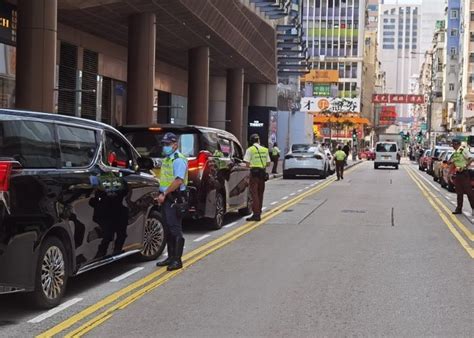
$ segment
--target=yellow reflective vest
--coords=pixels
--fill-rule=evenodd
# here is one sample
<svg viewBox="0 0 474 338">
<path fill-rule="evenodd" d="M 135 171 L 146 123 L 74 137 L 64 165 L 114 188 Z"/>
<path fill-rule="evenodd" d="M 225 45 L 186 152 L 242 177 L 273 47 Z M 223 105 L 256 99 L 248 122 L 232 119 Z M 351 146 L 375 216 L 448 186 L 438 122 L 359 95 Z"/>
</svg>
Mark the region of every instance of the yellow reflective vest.
<svg viewBox="0 0 474 338">
<path fill-rule="evenodd" d="M 176 178 L 176 175 L 174 174 L 173 165 L 174 160 L 179 158 L 184 160 L 187 165 L 187 158 L 180 153 L 175 153 L 173 157 L 166 157 L 162 162 L 160 173 L 160 179 L 159 177 L 160 186 L 164 188 L 168 188 Z M 188 185 L 188 170 L 186 173 L 184 181 L 184 185 Z"/>
</svg>

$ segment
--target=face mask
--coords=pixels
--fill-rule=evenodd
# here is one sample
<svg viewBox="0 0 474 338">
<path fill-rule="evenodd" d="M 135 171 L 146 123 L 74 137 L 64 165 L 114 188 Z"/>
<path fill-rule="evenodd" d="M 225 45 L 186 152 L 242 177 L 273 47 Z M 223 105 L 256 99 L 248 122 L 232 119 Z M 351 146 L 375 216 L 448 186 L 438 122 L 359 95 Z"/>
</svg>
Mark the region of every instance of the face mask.
<svg viewBox="0 0 474 338">
<path fill-rule="evenodd" d="M 173 153 L 173 147 L 169 145 L 165 146 L 163 146 L 163 153 L 168 156 L 169 155 Z"/>
</svg>

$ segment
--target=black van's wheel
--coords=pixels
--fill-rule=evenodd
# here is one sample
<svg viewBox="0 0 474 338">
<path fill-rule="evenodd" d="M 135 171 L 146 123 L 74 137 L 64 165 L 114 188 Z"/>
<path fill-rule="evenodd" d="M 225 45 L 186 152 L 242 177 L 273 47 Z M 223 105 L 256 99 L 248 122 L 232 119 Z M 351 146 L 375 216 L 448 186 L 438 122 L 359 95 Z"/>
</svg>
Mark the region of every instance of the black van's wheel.
<svg viewBox="0 0 474 338">
<path fill-rule="evenodd" d="M 242 216 L 242 217 L 250 215 L 252 212 L 252 199 L 250 191 L 248 191 L 247 199 L 247 203 L 246 207 L 238 210 L 240 216 Z"/>
<path fill-rule="evenodd" d="M 68 276 L 68 263 L 66 251 L 62 242 L 57 237 L 50 237 L 45 240 L 40 249 L 35 279 L 35 290 L 33 294 L 33 298 L 37 306 L 43 308 L 50 308 L 58 305 L 63 297 L 66 288 Z"/>
<path fill-rule="evenodd" d="M 210 223 L 209 227 L 214 230 L 217 230 L 222 228 L 224 222 L 225 208 L 225 202 L 223 194 L 219 191 L 217 191 L 215 197 L 215 214 L 214 218 L 209 219 Z"/>
<path fill-rule="evenodd" d="M 148 217 L 145 222 L 144 234 L 143 243 L 143 248 L 140 254 L 141 259 L 145 261 L 149 261 L 157 259 L 160 256 L 164 249 L 166 242 L 165 238 L 166 238 L 164 227 L 161 216 L 157 211 L 151 211 Z"/>
</svg>

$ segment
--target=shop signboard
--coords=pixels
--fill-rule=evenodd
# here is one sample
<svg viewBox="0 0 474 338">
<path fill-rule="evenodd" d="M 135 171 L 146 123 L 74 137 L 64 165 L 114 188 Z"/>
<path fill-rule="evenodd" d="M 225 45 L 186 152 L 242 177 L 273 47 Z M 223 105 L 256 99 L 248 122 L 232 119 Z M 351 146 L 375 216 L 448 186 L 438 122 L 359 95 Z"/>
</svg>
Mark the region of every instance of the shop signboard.
<svg viewBox="0 0 474 338">
<path fill-rule="evenodd" d="M 464 115 L 466 118 L 469 117 L 474 116 L 474 102 L 465 102 L 464 107 Z"/>
<path fill-rule="evenodd" d="M 326 96 L 326 97 L 331 95 L 331 86 L 328 84 L 316 84 L 316 82 L 313 86 L 313 96 L 319 97 L 322 96 Z"/>
<path fill-rule="evenodd" d="M 425 103 L 425 99 L 424 95 L 416 95 L 412 94 L 408 95 L 402 94 L 374 94 L 373 97 L 372 102 L 375 103 L 380 103 L 403 104 L 421 104 Z"/>
<path fill-rule="evenodd" d="M 17 11 L 16 6 L 9 4 L 2 1 L 0 4 L 0 42 L 9 45 L 16 45 L 17 37 Z"/>
<path fill-rule="evenodd" d="M 355 113 L 360 112 L 360 98 L 344 98 L 322 97 L 303 97 L 301 100 L 301 111 L 305 112 L 318 113 L 322 112 L 343 113 Z"/>
<path fill-rule="evenodd" d="M 382 126 L 386 126 L 391 125 L 395 123 L 397 118 L 396 107 L 394 106 L 383 106 L 380 112 L 379 119 L 379 125 Z"/>
<path fill-rule="evenodd" d="M 306 74 L 302 79 L 303 82 L 322 83 L 335 83 L 339 81 L 339 74 L 338 70 L 311 70 L 310 73 Z"/>
</svg>

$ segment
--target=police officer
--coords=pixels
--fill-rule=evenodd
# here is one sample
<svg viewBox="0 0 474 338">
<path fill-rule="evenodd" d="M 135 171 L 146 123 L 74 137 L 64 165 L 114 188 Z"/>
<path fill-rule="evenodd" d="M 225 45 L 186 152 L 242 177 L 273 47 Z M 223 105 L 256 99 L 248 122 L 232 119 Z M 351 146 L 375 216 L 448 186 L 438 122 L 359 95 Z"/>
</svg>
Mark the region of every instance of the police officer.
<svg viewBox="0 0 474 338">
<path fill-rule="evenodd" d="M 344 167 L 347 156 L 346 152 L 341 149 L 343 148 L 339 145 L 336 152 L 335 151 L 334 157 L 336 165 L 337 180 L 344 179 Z"/>
<path fill-rule="evenodd" d="M 162 163 L 160 174 L 160 194 L 157 199 L 162 208 L 164 223 L 167 229 L 168 234 L 167 239 L 168 256 L 166 260 L 158 262 L 156 266 L 167 266 L 168 272 L 182 268 L 182 255 L 185 241 L 183 236 L 182 227 L 183 216 L 178 207 L 177 204 L 185 194 L 188 177 L 188 165 L 186 157 L 178 151 L 178 139 L 176 135 L 168 132 L 164 136 L 162 140 L 163 148 L 163 154 L 166 156 Z"/>
<path fill-rule="evenodd" d="M 260 138 L 258 134 L 253 134 L 250 138 L 250 145 L 245 154 L 244 160 L 251 169 L 249 186 L 252 199 L 252 207 L 253 215 L 246 221 L 261 221 L 261 216 L 262 208 L 266 177 L 266 168 L 271 162 L 269 154 L 269 150 L 265 147 L 260 145 Z"/>
<path fill-rule="evenodd" d="M 472 209 L 474 209 L 474 193 L 471 186 L 471 182 L 469 173 L 468 168 L 472 160 L 470 153 L 469 148 L 462 146 L 460 139 L 455 139 L 452 141 L 452 145 L 455 150 L 453 155 L 451 161 L 455 168 L 456 172 L 454 179 L 454 183 L 457 196 L 457 206 L 453 214 L 462 214 L 464 195 L 465 193 L 467 195 Z"/>
<path fill-rule="evenodd" d="M 272 174 L 277 174 L 277 169 L 279 161 L 280 155 L 280 150 L 278 147 L 277 143 L 275 142 L 273 145 L 272 152 L 272 156 L 271 161 L 272 159 L 273 165 Z"/>
</svg>

